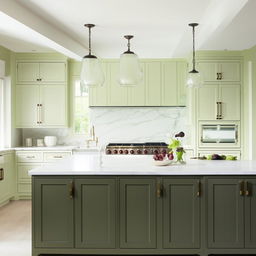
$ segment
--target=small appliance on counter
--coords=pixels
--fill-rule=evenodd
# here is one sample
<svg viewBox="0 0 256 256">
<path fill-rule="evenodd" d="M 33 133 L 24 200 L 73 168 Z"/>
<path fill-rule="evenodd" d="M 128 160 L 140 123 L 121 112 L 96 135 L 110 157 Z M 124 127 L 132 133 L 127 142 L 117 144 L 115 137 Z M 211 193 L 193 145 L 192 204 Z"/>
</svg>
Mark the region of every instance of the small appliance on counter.
<svg viewBox="0 0 256 256">
<path fill-rule="evenodd" d="M 52 147 L 56 146 L 57 142 L 57 137 L 55 136 L 45 136 L 44 139 L 44 143 L 46 147 Z"/>
<path fill-rule="evenodd" d="M 168 145 L 166 143 L 162 142 L 148 142 L 146 143 L 110 143 L 106 146 L 105 153 L 109 155 L 111 154 L 120 155 L 141 155 L 139 154 L 146 155 L 151 155 L 161 153 L 167 153 L 168 149 Z"/>
<path fill-rule="evenodd" d="M 26 138 L 25 141 L 25 146 L 28 147 L 32 147 L 33 145 L 33 139 L 31 138 Z"/>
</svg>

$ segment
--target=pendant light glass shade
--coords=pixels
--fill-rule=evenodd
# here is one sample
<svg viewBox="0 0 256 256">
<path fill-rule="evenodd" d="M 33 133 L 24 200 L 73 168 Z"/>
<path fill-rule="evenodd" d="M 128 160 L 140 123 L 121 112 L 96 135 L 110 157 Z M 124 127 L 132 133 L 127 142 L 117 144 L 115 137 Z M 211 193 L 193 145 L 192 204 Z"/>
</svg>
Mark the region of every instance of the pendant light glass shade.
<svg viewBox="0 0 256 256">
<path fill-rule="evenodd" d="M 88 28 L 89 30 L 89 54 L 85 56 L 84 57 L 82 61 L 82 65 L 80 77 L 82 85 L 89 86 L 103 85 L 105 78 L 104 79 L 104 74 L 102 69 L 101 64 L 97 57 L 91 54 L 91 28 L 95 26 L 94 24 L 85 24 L 84 26 Z"/>
<path fill-rule="evenodd" d="M 82 63 L 81 74 L 81 81 L 83 85 L 92 86 L 99 85 L 103 85 L 105 79 L 104 78 L 104 74 L 102 70 L 100 61 L 96 58 L 86 58 L 86 55 L 83 59 Z"/>
<path fill-rule="evenodd" d="M 120 58 L 119 75 L 119 82 L 121 86 L 136 86 L 142 79 L 142 73 L 138 57 L 134 52 L 130 51 L 130 40 L 134 37 L 130 35 L 126 35 L 128 36 L 124 36 L 128 41 L 128 50 L 122 54 L 121 54 Z"/>
<path fill-rule="evenodd" d="M 188 25 L 192 27 L 193 39 L 193 69 L 188 73 L 187 82 L 187 87 L 190 88 L 198 88 L 202 86 L 203 86 L 203 78 L 199 72 L 195 69 L 195 27 L 198 26 L 198 23 L 191 23 Z"/>
<path fill-rule="evenodd" d="M 198 88 L 202 86 L 203 86 L 203 79 L 199 72 L 195 70 L 194 71 L 190 71 L 188 74 L 187 81 L 187 87 L 190 88 Z"/>
</svg>

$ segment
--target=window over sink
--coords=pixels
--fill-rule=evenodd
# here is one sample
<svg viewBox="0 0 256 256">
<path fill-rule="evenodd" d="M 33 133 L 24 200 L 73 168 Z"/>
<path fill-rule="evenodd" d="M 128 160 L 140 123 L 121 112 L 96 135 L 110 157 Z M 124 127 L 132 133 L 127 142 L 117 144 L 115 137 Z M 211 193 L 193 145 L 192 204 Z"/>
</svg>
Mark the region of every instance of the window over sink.
<svg viewBox="0 0 256 256">
<path fill-rule="evenodd" d="M 73 125 L 74 133 L 80 135 L 85 135 L 88 133 L 89 121 L 89 98 L 88 89 L 83 86 L 81 86 L 81 82 L 79 78 L 78 77 L 74 79 L 73 80 Z"/>
</svg>

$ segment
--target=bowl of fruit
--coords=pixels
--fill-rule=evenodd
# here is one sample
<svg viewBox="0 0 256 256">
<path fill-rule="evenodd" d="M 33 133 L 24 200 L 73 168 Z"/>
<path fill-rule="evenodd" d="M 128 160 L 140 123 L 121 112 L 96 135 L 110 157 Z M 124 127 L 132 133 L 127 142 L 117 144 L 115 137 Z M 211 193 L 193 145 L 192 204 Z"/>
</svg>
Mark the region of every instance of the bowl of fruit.
<svg viewBox="0 0 256 256">
<path fill-rule="evenodd" d="M 153 164 L 156 166 L 166 166 L 172 163 L 174 158 L 174 156 L 172 152 L 167 154 L 164 153 L 156 154 L 153 156 L 153 161 L 154 159 Z"/>
</svg>

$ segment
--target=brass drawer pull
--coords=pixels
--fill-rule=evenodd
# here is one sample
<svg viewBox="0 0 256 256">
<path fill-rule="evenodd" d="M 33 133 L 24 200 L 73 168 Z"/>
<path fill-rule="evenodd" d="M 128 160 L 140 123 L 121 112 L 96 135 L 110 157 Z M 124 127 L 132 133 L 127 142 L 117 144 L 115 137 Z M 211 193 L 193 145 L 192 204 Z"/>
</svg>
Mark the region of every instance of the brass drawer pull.
<svg viewBox="0 0 256 256">
<path fill-rule="evenodd" d="M 250 196 L 251 194 L 249 188 L 249 184 L 247 180 L 245 183 L 245 194 L 246 196 Z"/>
<path fill-rule="evenodd" d="M 4 180 L 4 169 L 2 168 L 0 168 L 0 180 Z"/>
<path fill-rule="evenodd" d="M 69 187 L 69 195 L 70 199 L 73 199 L 74 195 L 74 182 L 72 182 L 74 181 L 70 182 Z"/>
<path fill-rule="evenodd" d="M 34 159 L 36 157 L 34 156 L 26 156 L 27 159 Z"/>
<path fill-rule="evenodd" d="M 156 194 L 158 198 L 161 198 L 163 194 L 163 190 L 162 185 L 161 183 L 157 183 L 157 187 Z"/>
<path fill-rule="evenodd" d="M 202 192 L 201 187 L 201 181 L 198 181 L 198 189 L 196 194 L 198 198 L 199 197 L 200 197 L 202 193 L 200 192 Z"/>
<path fill-rule="evenodd" d="M 244 181 L 240 181 L 239 184 L 240 188 L 239 192 L 240 196 L 243 196 L 244 194 Z"/>
<path fill-rule="evenodd" d="M 63 158 L 63 156 L 53 156 L 53 158 L 59 159 Z"/>
</svg>

